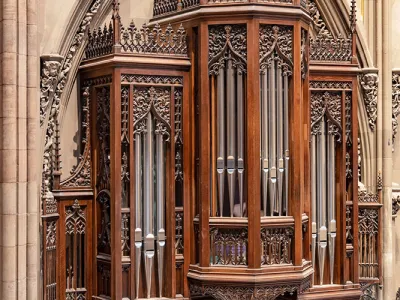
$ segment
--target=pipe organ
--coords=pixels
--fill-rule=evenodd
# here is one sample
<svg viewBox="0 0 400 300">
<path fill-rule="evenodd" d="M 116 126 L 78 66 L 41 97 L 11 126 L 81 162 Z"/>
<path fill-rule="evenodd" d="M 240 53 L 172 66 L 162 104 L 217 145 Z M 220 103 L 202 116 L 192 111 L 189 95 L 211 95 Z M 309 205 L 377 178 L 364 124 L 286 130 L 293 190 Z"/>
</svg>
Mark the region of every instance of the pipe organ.
<svg viewBox="0 0 400 300">
<path fill-rule="evenodd" d="M 370 215 L 367 204 L 358 206 L 357 171 L 357 64 L 355 38 L 355 4 L 352 0 L 348 37 L 334 36 L 319 10 L 319 1 L 173 1 L 155 0 L 153 20 L 139 28 L 133 23 L 123 25 L 119 14 L 120 4 L 113 0 L 112 23 L 103 29 L 87 31 L 88 44 L 79 70 L 81 131 L 79 163 L 65 179 L 61 180 L 59 120 L 54 120 L 55 128 L 52 146 L 52 191 L 43 189 L 44 229 L 47 233 L 43 258 L 46 268 L 44 284 L 45 299 L 208 299 L 359 299 L 361 276 L 380 278 L 376 262 L 380 248 L 367 238 Z M 365 249 L 370 244 L 376 245 L 370 252 Z"/>
</svg>

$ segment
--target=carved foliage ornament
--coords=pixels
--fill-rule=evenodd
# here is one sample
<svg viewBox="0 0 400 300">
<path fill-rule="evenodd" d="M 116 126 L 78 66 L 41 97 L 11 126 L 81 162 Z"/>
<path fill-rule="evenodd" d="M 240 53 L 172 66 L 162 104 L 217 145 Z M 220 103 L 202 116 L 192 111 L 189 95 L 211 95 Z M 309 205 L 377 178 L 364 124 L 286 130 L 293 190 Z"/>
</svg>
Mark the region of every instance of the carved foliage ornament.
<svg viewBox="0 0 400 300">
<path fill-rule="evenodd" d="M 361 87 L 362 85 L 363 98 L 366 111 L 370 128 L 373 132 L 375 130 L 377 115 L 377 106 L 378 86 L 379 78 L 378 74 L 374 73 L 368 73 L 362 75 L 360 79 Z"/>
<path fill-rule="evenodd" d="M 134 118 L 134 134 L 139 134 L 147 130 L 146 120 L 146 116 L 151 112 L 155 119 L 155 133 L 166 136 L 166 141 L 169 141 L 171 127 L 170 120 L 170 108 L 171 90 L 167 87 L 136 87 L 134 89 L 134 102 L 133 104 L 134 110 L 133 114 Z"/>
<path fill-rule="evenodd" d="M 94 16 L 97 12 L 103 0 L 94 0 L 85 15 L 81 23 L 77 32 L 73 38 L 67 54 L 64 59 L 56 80 L 52 79 L 42 79 L 48 76 L 55 79 L 55 72 L 59 70 L 57 65 L 51 66 L 51 70 L 49 73 L 43 72 L 41 76 L 41 92 L 40 106 L 42 125 L 44 125 L 43 120 L 46 120 L 46 113 L 49 112 L 49 120 L 46 127 L 43 158 L 42 173 L 42 203 L 50 201 L 49 199 L 54 198 L 51 192 L 52 168 L 51 153 L 53 149 L 53 140 L 59 112 L 61 97 L 67 82 L 69 73 L 72 67 L 73 61 L 75 56 L 82 44 L 84 35 Z M 43 211 L 43 213 L 53 213 L 53 212 Z M 54 84 L 53 87 L 44 85 Z M 56 207 L 54 212 L 58 212 L 57 211 Z"/>
<path fill-rule="evenodd" d="M 341 140 L 341 130 L 342 132 L 341 123 L 341 93 L 333 92 L 311 92 L 311 131 L 313 135 L 321 134 L 321 121 L 322 123 L 325 115 L 328 122 L 328 133 L 336 136 L 338 142 L 342 141 Z"/>
<path fill-rule="evenodd" d="M 183 77 L 177 76 L 162 76 L 146 75 L 126 74 L 122 74 L 121 77 L 121 82 L 124 83 L 137 83 L 158 84 L 179 85 L 183 85 Z"/>
<path fill-rule="evenodd" d="M 57 226 L 57 222 L 55 221 L 50 221 L 46 223 L 46 250 L 48 251 L 56 249 L 56 238 Z"/>
<path fill-rule="evenodd" d="M 110 87 L 108 86 L 97 89 L 97 126 L 97 136 L 99 143 L 99 155 L 98 172 L 97 170 L 98 177 L 97 182 L 98 188 L 103 189 L 110 189 Z"/>
<path fill-rule="evenodd" d="M 55 89 L 58 79 L 58 75 L 62 64 L 58 61 L 54 61 L 50 60 L 51 61 L 44 61 L 42 65 L 41 81 L 40 90 L 40 125 L 42 125 L 46 116 L 48 106 L 50 99 L 54 93 Z"/>
<path fill-rule="evenodd" d="M 394 141 L 397 134 L 398 128 L 398 122 L 397 118 L 400 113 L 400 74 L 398 73 L 393 73 L 392 76 L 392 120 L 393 140 L 393 147 L 394 145 Z"/>
<path fill-rule="evenodd" d="M 96 199 L 100 206 L 101 212 L 101 228 L 100 233 L 98 236 L 98 251 L 103 253 L 107 252 L 111 253 L 111 230 L 110 207 L 110 194 L 108 190 L 101 190 L 98 195 Z"/>
<path fill-rule="evenodd" d="M 63 187 L 91 187 L 91 157 L 90 134 L 90 87 L 86 86 L 83 90 L 82 99 L 83 104 L 82 105 L 82 126 L 81 126 L 83 134 L 82 139 L 82 146 L 84 146 L 84 151 L 79 157 L 79 162 L 71 171 L 72 176 L 60 183 Z"/>
<path fill-rule="evenodd" d="M 221 68 L 225 68 L 225 63 L 230 60 L 234 68 L 236 68 L 238 72 L 246 72 L 247 60 L 247 34 L 246 25 L 218 25 L 214 26 L 209 26 L 209 58 L 208 63 L 210 75 L 218 75 Z"/>
<path fill-rule="evenodd" d="M 122 47 L 122 51 L 137 54 L 152 54 L 169 55 L 186 56 L 188 55 L 187 48 L 187 36 L 185 30 L 181 24 L 175 32 L 170 24 L 163 30 L 158 23 L 152 28 L 148 27 L 145 23 L 140 30 L 132 22 L 127 28 L 121 27 L 121 39 L 120 43 Z"/>
<path fill-rule="evenodd" d="M 264 72 L 266 68 L 270 68 L 272 60 L 275 60 L 278 65 L 278 68 L 282 68 L 283 71 L 283 75 L 289 76 L 292 74 L 293 62 L 293 51 L 292 47 L 293 39 L 293 28 L 289 26 L 265 25 L 260 25 L 259 36 L 260 65 L 260 70 Z"/>
<path fill-rule="evenodd" d="M 320 61 L 351 61 L 352 55 L 352 38 L 345 38 L 340 36 L 336 37 L 333 36 L 322 17 L 318 7 L 314 0 L 308 0 L 307 7 L 308 10 L 312 19 L 312 36 L 310 39 L 310 52 L 311 60 Z"/>
<path fill-rule="evenodd" d="M 214 298 L 218 300 L 273 300 L 286 293 L 292 294 L 295 292 L 301 294 L 305 291 L 311 287 L 311 275 L 299 283 L 289 284 L 284 284 L 273 286 L 267 286 L 247 287 L 237 286 L 209 285 L 201 286 L 194 284 L 190 284 L 190 289 L 191 295 L 210 295 Z"/>
<path fill-rule="evenodd" d="M 397 193 L 393 193 L 392 202 L 392 214 L 393 216 L 397 215 L 397 213 L 400 209 L 400 195 Z"/>
</svg>

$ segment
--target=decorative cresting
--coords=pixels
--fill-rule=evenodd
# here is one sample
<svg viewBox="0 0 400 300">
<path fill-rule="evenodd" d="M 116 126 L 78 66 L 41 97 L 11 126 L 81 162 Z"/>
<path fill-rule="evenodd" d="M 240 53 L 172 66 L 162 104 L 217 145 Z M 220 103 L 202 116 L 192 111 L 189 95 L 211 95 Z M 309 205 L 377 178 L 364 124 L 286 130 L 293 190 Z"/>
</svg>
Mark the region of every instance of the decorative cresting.
<svg viewBox="0 0 400 300">
<path fill-rule="evenodd" d="M 91 156 L 90 133 L 90 82 L 87 82 L 83 89 L 82 98 L 81 114 L 82 118 L 81 127 L 82 134 L 81 143 L 81 148 L 83 148 L 83 152 L 79 156 L 77 165 L 72 168 L 71 172 L 71 177 L 67 178 L 66 180 L 61 182 L 61 186 L 67 188 L 77 188 L 84 187 L 91 188 Z"/>
<path fill-rule="evenodd" d="M 245 87 L 247 60 L 247 32 L 246 25 L 214 25 L 209 27 L 209 46 L 208 65 L 211 84 L 210 88 L 212 97 L 215 97 L 216 123 L 216 156 L 213 162 L 213 167 L 217 170 L 218 210 L 218 216 L 245 217 L 244 190 L 244 170 L 245 166 L 244 155 L 244 142 L 245 138 L 244 131 L 244 119 Z M 215 211 L 210 214 L 215 216 Z"/>
<path fill-rule="evenodd" d="M 393 140 L 393 151 L 394 149 L 394 144 L 398 129 L 398 122 L 397 117 L 399 116 L 400 112 L 400 71 L 393 71 L 392 78 L 392 120 Z"/>
<path fill-rule="evenodd" d="M 324 87 L 328 83 L 316 82 L 310 82 L 310 88 L 316 89 L 311 92 L 311 205 L 312 211 L 311 215 L 312 227 L 312 261 L 315 268 L 315 264 L 316 249 L 318 248 L 319 271 L 320 277 L 320 284 L 323 285 L 325 265 L 326 249 L 329 246 L 329 255 L 330 271 L 329 273 L 330 283 L 333 284 L 335 248 L 336 230 L 336 218 L 335 201 L 336 197 L 335 184 L 335 170 L 336 144 L 341 142 L 343 130 L 341 124 L 342 117 L 341 113 L 342 107 L 342 91 L 331 90 L 319 91 L 318 87 Z"/>
<path fill-rule="evenodd" d="M 293 39 L 293 27 L 288 26 L 266 25 L 260 25 L 259 34 L 259 51 L 260 79 L 261 87 L 260 91 L 261 107 L 261 120 L 262 126 L 261 130 L 262 184 L 262 207 L 264 216 L 282 216 L 287 214 L 288 208 L 289 176 L 289 94 L 290 79 L 292 75 L 293 67 L 293 51 L 292 47 Z"/>
<path fill-rule="evenodd" d="M 378 89 L 379 77 L 377 73 L 369 73 L 369 72 L 360 76 L 360 83 L 362 88 L 364 104 L 367 115 L 370 128 L 373 132 L 375 130 L 377 117 L 377 99 Z"/>
<path fill-rule="evenodd" d="M 75 200 L 74 204 L 70 207 L 66 207 L 65 218 L 66 250 L 66 300 L 82 300 L 86 299 L 85 278 L 85 255 L 86 247 L 85 243 L 86 223 L 86 217 L 85 208 L 80 206 L 79 201 Z"/>
<path fill-rule="evenodd" d="M 98 30 L 94 30 L 91 32 L 89 27 L 88 34 L 88 42 L 87 46 L 85 50 L 86 59 L 92 58 L 105 55 L 112 53 L 114 43 L 113 42 L 113 33 L 114 35 L 113 29 L 111 21 L 109 26 L 105 25 L 103 29 L 99 26 Z"/>
<path fill-rule="evenodd" d="M 120 43 L 122 47 L 122 52 L 130 53 L 143 54 L 171 55 L 178 56 L 188 56 L 187 47 L 186 34 L 185 30 L 181 24 L 175 32 L 170 24 L 163 30 L 158 23 L 152 28 L 144 24 L 140 30 L 136 28 L 133 22 L 126 28 L 121 27 L 121 39 Z"/>
<path fill-rule="evenodd" d="M 334 62 L 345 61 L 351 62 L 352 58 L 352 29 L 355 24 L 355 5 L 352 5 L 351 16 L 351 32 L 348 37 L 334 36 L 329 29 L 322 17 L 317 4 L 314 0 L 307 0 L 307 9 L 309 12 L 312 19 L 312 28 L 310 42 L 310 58 L 314 61 L 330 61 Z"/>
<path fill-rule="evenodd" d="M 261 264 L 264 265 L 292 264 L 292 241 L 294 233 L 293 227 L 286 227 L 284 228 L 262 228 L 261 233 L 262 257 Z"/>
<path fill-rule="evenodd" d="M 235 286 L 207 285 L 202 286 L 200 285 L 190 284 L 191 295 L 206 295 L 211 296 L 215 299 L 220 300 L 271 300 L 277 299 L 280 296 L 287 294 L 288 295 L 293 295 L 294 293 L 301 294 L 311 287 L 311 276 L 309 276 L 302 281 L 293 285 L 283 285 L 248 287 Z"/>
</svg>

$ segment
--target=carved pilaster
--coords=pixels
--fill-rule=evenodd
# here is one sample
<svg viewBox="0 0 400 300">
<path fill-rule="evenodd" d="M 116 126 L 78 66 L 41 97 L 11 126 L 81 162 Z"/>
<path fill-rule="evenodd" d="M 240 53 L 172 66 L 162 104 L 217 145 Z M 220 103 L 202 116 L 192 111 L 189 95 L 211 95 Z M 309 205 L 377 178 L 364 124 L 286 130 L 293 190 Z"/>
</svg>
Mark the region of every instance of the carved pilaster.
<svg viewBox="0 0 400 300">
<path fill-rule="evenodd" d="M 374 131 L 376 126 L 377 114 L 377 104 L 378 88 L 379 78 L 377 73 L 368 72 L 360 76 L 360 82 L 362 89 L 363 95 L 363 99 L 368 119 L 369 126 L 372 131 Z"/>
</svg>

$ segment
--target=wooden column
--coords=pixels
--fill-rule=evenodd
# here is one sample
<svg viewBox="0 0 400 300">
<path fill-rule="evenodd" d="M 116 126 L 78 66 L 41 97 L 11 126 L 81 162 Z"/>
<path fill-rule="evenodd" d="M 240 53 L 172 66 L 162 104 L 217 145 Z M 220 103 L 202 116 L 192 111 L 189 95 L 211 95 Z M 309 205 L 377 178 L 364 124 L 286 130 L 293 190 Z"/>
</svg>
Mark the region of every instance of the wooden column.
<svg viewBox="0 0 400 300">
<path fill-rule="evenodd" d="M 291 151 L 289 180 L 290 184 L 289 193 L 289 215 L 293 216 L 295 221 L 294 236 L 295 244 L 296 244 L 293 261 L 294 265 L 301 266 L 303 262 L 303 250 L 299 241 L 302 241 L 302 214 L 304 202 L 304 138 L 307 138 L 308 134 L 308 127 L 304 126 L 303 121 L 303 113 L 304 107 L 301 86 L 301 29 L 300 24 L 295 24 L 293 28 L 293 61 L 294 65 L 293 72 L 293 81 L 292 85 L 293 91 L 293 98 L 290 113 L 290 129 L 291 139 L 289 143 Z"/>
<path fill-rule="evenodd" d="M 210 167 L 211 150 L 210 121 L 210 110 L 209 87 L 208 62 L 208 23 L 201 23 L 199 27 L 199 39 L 200 37 L 199 48 L 200 52 L 199 59 L 200 60 L 199 67 L 200 84 L 199 91 L 199 122 L 201 134 L 200 144 L 199 171 L 199 178 L 198 187 L 200 190 L 198 194 L 199 196 L 199 203 L 200 231 L 199 235 L 200 243 L 200 255 L 199 259 L 200 267 L 208 267 L 210 259 L 210 246 L 209 227 L 210 205 L 211 192 L 210 179 L 211 172 Z"/>
<path fill-rule="evenodd" d="M 111 298 L 117 300 L 122 300 L 122 282 L 121 278 L 122 274 L 121 232 L 121 90 L 120 81 L 121 73 L 119 69 L 113 69 L 113 81 L 111 89 L 110 110 L 110 164 L 111 180 L 110 184 L 111 188 L 111 199 L 110 203 L 111 215 L 111 285 Z"/>
<path fill-rule="evenodd" d="M 247 46 L 248 52 L 252 55 L 248 55 L 247 68 L 247 87 L 246 116 L 246 123 L 245 130 L 247 139 L 246 142 L 246 159 L 247 165 L 245 166 L 247 187 L 248 229 L 248 268 L 259 268 L 261 265 L 260 242 L 261 235 L 260 234 L 261 221 L 260 216 L 261 199 L 260 190 L 261 192 L 260 155 L 260 98 L 259 65 L 258 61 L 259 53 L 258 41 L 259 37 L 259 21 L 252 19 L 247 26 Z"/>
</svg>

